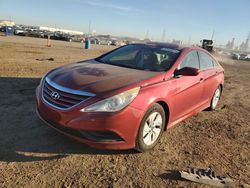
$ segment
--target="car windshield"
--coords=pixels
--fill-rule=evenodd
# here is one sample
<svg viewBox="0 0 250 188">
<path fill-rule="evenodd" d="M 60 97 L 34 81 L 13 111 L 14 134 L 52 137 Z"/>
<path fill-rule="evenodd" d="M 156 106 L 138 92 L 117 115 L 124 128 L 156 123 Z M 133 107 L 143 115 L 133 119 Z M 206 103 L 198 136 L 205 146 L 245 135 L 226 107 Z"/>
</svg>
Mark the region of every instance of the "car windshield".
<svg viewBox="0 0 250 188">
<path fill-rule="evenodd" d="M 118 66 L 126 67 L 130 68 L 143 70 L 150 71 L 164 71 L 169 70 L 179 56 L 180 52 L 179 50 L 169 48 L 161 47 L 157 47 L 148 45 L 138 44 L 131 44 L 133 45 L 129 45 L 122 47 L 96 59 L 98 61 L 102 63 L 110 64 Z"/>
</svg>

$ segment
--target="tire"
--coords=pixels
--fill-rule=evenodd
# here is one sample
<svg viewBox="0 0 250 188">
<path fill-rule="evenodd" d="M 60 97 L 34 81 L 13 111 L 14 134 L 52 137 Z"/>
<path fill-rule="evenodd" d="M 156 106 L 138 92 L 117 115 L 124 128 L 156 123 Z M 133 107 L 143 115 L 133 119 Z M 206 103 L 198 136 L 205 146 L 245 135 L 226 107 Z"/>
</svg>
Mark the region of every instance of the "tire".
<svg viewBox="0 0 250 188">
<path fill-rule="evenodd" d="M 219 100 L 221 96 L 221 92 L 222 92 L 221 86 L 219 86 L 215 91 L 210 103 L 210 107 L 207 109 L 211 111 L 215 110 L 218 104 Z"/>
<path fill-rule="evenodd" d="M 140 124 L 140 128 L 139 128 L 136 140 L 136 145 L 135 149 L 140 152 L 142 152 L 153 149 L 159 141 L 162 134 L 163 133 L 166 121 L 166 117 L 165 112 L 162 106 L 156 103 L 151 107 L 148 109 L 143 118 Z"/>
</svg>

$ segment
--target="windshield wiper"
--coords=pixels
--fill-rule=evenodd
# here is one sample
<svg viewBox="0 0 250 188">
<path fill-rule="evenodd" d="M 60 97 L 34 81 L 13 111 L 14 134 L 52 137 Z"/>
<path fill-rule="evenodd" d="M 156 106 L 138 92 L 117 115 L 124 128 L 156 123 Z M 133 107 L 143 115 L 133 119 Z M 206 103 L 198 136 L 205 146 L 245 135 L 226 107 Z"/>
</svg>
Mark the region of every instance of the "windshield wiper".
<svg viewBox="0 0 250 188">
<path fill-rule="evenodd" d="M 95 60 L 101 63 L 105 63 L 105 64 L 107 63 L 99 58 L 96 58 Z"/>
<path fill-rule="evenodd" d="M 137 67 L 124 64 L 119 64 L 108 62 L 104 62 L 107 64 L 118 66 L 128 68 L 132 68 L 136 69 Z"/>
</svg>

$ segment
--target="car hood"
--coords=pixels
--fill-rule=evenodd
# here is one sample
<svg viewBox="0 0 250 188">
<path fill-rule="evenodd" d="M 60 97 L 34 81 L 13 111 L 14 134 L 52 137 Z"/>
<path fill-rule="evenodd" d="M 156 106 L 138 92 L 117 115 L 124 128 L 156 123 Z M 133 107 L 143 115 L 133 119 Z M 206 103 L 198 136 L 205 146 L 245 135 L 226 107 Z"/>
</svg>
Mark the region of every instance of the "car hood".
<svg viewBox="0 0 250 188">
<path fill-rule="evenodd" d="M 97 95 L 103 93 L 116 90 L 130 85 L 138 83 L 138 84 L 142 84 L 142 81 L 147 80 L 147 84 L 152 84 L 159 81 L 163 80 L 164 76 L 154 77 L 163 73 L 157 72 L 146 71 L 134 69 L 121 67 L 107 64 L 100 63 L 94 60 L 89 60 L 91 61 L 86 61 L 68 65 L 59 68 L 51 72 L 47 76 L 50 80 L 58 85 L 68 88 L 81 91 L 89 92 Z"/>
</svg>

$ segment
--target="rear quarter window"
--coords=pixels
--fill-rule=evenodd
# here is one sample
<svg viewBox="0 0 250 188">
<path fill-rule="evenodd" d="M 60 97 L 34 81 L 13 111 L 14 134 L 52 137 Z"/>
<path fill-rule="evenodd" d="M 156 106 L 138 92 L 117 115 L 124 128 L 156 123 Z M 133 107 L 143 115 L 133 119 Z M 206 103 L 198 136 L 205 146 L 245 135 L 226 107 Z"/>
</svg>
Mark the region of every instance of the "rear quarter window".
<svg viewBox="0 0 250 188">
<path fill-rule="evenodd" d="M 198 54 L 199 54 L 200 62 L 200 66 L 201 70 L 209 69 L 210 68 L 214 67 L 214 63 L 215 63 L 211 57 L 207 54 L 201 51 L 199 51 Z"/>
<path fill-rule="evenodd" d="M 212 59 L 214 67 L 219 66 L 219 63 L 214 59 Z"/>
</svg>

